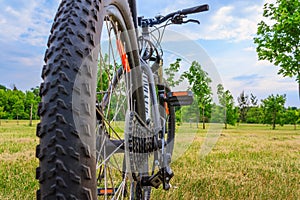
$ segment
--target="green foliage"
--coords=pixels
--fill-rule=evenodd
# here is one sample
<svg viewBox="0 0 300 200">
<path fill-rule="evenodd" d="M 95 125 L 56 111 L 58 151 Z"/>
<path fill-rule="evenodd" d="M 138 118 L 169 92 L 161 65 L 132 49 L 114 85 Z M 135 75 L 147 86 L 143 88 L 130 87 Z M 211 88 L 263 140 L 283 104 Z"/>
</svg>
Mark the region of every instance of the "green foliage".
<svg viewBox="0 0 300 200">
<path fill-rule="evenodd" d="M 252 106 L 250 107 L 249 107 L 246 118 L 246 122 L 248 123 L 255 124 L 253 123 L 258 124 L 263 122 L 263 113 L 261 108 L 257 106 Z"/>
<path fill-rule="evenodd" d="M 181 107 L 181 118 L 182 122 L 199 122 L 199 108 L 197 102 L 198 101 L 193 101 L 192 105 L 186 106 Z"/>
<path fill-rule="evenodd" d="M 212 109 L 210 122 L 215 123 L 223 123 L 224 121 L 224 111 L 223 107 L 218 105 L 214 103 L 212 105 Z"/>
<path fill-rule="evenodd" d="M 205 129 L 205 122 L 209 116 L 211 109 L 212 95 L 212 91 L 210 85 L 212 81 L 209 77 L 207 72 L 206 72 L 202 69 L 200 64 L 198 62 L 194 61 L 190 67 L 188 72 L 184 72 L 182 76 L 183 77 L 187 79 L 195 96 L 195 100 L 197 101 L 200 113 L 201 113 L 203 125 L 203 129 Z"/>
<path fill-rule="evenodd" d="M 179 58 L 177 58 L 175 62 L 170 64 L 170 66 L 169 67 L 164 69 L 165 74 L 166 76 L 166 80 L 168 84 L 170 87 L 174 87 L 180 84 L 183 80 L 184 79 L 180 76 L 176 81 L 176 74 L 179 72 L 181 59 Z"/>
<path fill-rule="evenodd" d="M 0 106 L 0 126 L 1 124 L 1 120 L 4 115 L 5 115 L 4 109 L 5 108 Z"/>
<path fill-rule="evenodd" d="M 278 93 L 275 97 L 273 94 L 267 98 L 263 100 L 262 101 L 262 107 L 264 115 L 264 123 L 269 124 L 271 124 L 273 129 L 275 129 L 277 123 L 283 125 L 284 121 L 283 122 L 284 105 L 286 100 L 286 96 L 284 95 L 278 95 Z"/>
<path fill-rule="evenodd" d="M 239 121 L 242 122 L 246 122 L 246 118 L 249 107 L 250 102 L 249 100 L 249 96 L 244 93 L 244 90 L 237 99 L 238 100 L 239 112 Z"/>
<path fill-rule="evenodd" d="M 29 91 L 24 92 L 16 89 L 12 90 L 5 88 L 4 90 L 1 86 L 0 93 L 1 98 L 0 101 L 0 107 L 2 111 L 0 113 L 0 118 L 9 119 L 29 119 L 31 106 L 33 107 L 33 113 L 38 113 L 37 112 L 38 106 L 39 101 L 40 103 L 39 91 L 38 87 L 34 88 L 33 88 Z M 38 119 L 37 118 L 36 114 L 35 115 L 34 119 Z"/>
<path fill-rule="evenodd" d="M 98 67 L 97 78 L 98 76 L 97 85 L 97 91 L 101 93 L 97 94 L 97 100 L 100 102 L 102 100 L 103 96 L 103 92 L 107 91 L 110 82 L 112 78 L 113 70 L 113 65 L 110 64 L 108 54 L 105 54 L 103 58 L 102 56 L 99 63 L 98 62 Z"/>
<path fill-rule="evenodd" d="M 225 92 L 223 85 L 219 84 L 217 87 L 217 91 L 219 102 L 221 105 L 223 109 L 224 116 L 223 117 L 223 122 L 225 125 L 225 129 L 227 129 L 227 124 L 234 125 L 235 125 L 236 122 L 238 117 L 238 112 L 236 108 L 234 106 L 234 99 L 229 90 L 226 90 Z"/>
<path fill-rule="evenodd" d="M 250 101 L 253 106 L 257 106 L 258 102 L 256 95 L 255 97 L 251 92 L 250 97 Z"/>
<path fill-rule="evenodd" d="M 13 108 L 12 111 L 12 116 L 16 116 L 18 120 L 20 118 L 18 117 L 25 118 L 27 117 L 28 119 L 28 115 L 26 115 L 24 111 L 25 107 L 24 106 L 24 102 L 20 99 L 18 99 L 14 104 L 12 108 Z"/>
<path fill-rule="evenodd" d="M 276 4 L 270 3 L 266 3 L 264 6 L 264 11 L 263 15 L 266 19 L 258 24 L 257 35 L 258 36 L 254 38 L 254 42 L 258 45 L 256 49 L 260 60 L 267 60 L 275 65 L 281 67 L 278 73 L 284 76 L 292 77 L 295 76 L 299 84 L 299 90 L 300 88 L 300 26 L 299 28 L 300 20 L 300 0 L 276 0 Z"/>
<path fill-rule="evenodd" d="M 285 112 L 284 119 L 285 117 L 285 123 L 288 124 L 293 124 L 294 126 L 295 131 L 296 129 L 297 122 L 298 123 L 300 123 L 300 111 L 299 111 L 295 108 L 293 108 L 289 107 Z"/>
<path fill-rule="evenodd" d="M 0 90 L 5 90 L 8 89 L 4 86 L 0 84 Z"/>
<path fill-rule="evenodd" d="M 182 116 L 181 111 L 181 107 L 175 107 L 175 117 L 177 125 L 181 125 L 182 121 L 182 117 L 180 116 Z"/>
</svg>

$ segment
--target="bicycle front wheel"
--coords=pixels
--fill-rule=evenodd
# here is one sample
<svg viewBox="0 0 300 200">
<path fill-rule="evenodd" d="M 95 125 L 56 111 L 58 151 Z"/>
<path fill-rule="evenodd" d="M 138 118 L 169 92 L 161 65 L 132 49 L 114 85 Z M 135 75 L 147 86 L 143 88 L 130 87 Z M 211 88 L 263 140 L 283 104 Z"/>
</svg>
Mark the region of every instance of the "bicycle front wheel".
<svg viewBox="0 0 300 200">
<path fill-rule="evenodd" d="M 135 183 L 131 176 L 126 173 L 126 164 L 124 155 L 124 131 L 126 114 L 126 110 L 134 110 L 141 119 L 145 119 L 141 71 L 135 66 L 139 66 L 139 60 L 135 33 L 129 6 L 127 1 L 118 0 L 108 1 L 93 1 L 87 0 L 81 1 L 63 0 L 60 5 L 52 27 L 45 58 L 46 63 L 42 72 L 42 77 L 44 81 L 41 85 L 40 92 L 42 100 L 39 106 L 39 113 L 41 120 L 37 128 L 37 135 L 40 139 L 40 143 L 37 147 L 36 154 L 40 162 L 36 172 L 36 176 L 40 184 L 40 188 L 37 193 L 37 199 L 97 199 L 99 195 L 105 198 L 135 198 L 137 192 Z"/>
</svg>

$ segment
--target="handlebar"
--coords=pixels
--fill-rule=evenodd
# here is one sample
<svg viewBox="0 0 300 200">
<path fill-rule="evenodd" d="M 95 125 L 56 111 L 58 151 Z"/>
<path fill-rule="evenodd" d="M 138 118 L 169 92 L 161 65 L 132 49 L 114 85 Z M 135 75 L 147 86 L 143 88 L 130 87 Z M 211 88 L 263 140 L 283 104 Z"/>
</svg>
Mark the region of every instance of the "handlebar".
<svg viewBox="0 0 300 200">
<path fill-rule="evenodd" d="M 181 14 L 185 15 L 190 14 L 201 12 L 208 11 L 209 9 L 209 5 L 205 4 L 206 5 L 202 5 L 194 7 L 181 10 L 181 11 L 180 15 Z"/>
<path fill-rule="evenodd" d="M 209 5 L 205 4 L 203 5 L 202 5 L 185 9 L 174 12 L 169 14 L 165 16 L 159 16 L 155 18 L 147 19 L 143 19 L 143 17 L 139 17 L 138 20 L 138 25 L 142 27 L 152 27 L 152 26 L 160 24 L 170 19 L 172 19 L 176 16 L 181 16 L 181 15 L 185 16 L 185 15 L 197 13 L 207 11 L 209 10 Z"/>
</svg>

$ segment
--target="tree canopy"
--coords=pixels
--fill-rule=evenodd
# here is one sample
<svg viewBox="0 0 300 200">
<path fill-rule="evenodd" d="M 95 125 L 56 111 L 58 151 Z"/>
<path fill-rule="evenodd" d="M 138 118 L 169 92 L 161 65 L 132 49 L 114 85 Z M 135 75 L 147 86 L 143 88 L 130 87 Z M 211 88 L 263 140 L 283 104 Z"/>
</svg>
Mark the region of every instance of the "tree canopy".
<svg viewBox="0 0 300 200">
<path fill-rule="evenodd" d="M 238 96 L 237 101 L 238 99 L 239 113 L 239 121 L 244 122 L 246 122 L 246 117 L 249 107 L 250 102 L 249 101 L 249 97 L 243 90 L 242 93 Z"/>
<path fill-rule="evenodd" d="M 278 93 L 275 97 L 273 94 L 267 98 L 263 100 L 262 101 L 262 106 L 264 114 L 264 122 L 267 124 L 271 124 L 273 129 L 275 129 L 276 125 L 276 123 L 278 124 L 282 124 L 284 123 L 282 119 L 283 118 L 284 106 L 286 100 L 286 96 L 284 95 L 278 95 Z"/>
<path fill-rule="evenodd" d="M 37 87 L 25 92 L 19 90 L 14 87 L 14 89 L 12 90 L 7 88 L 1 85 L 0 90 L 0 119 L 28 119 L 30 118 L 31 108 L 33 113 L 37 113 L 38 105 L 40 101 L 39 92 L 39 88 Z M 36 115 L 35 118 L 37 118 Z"/>
<path fill-rule="evenodd" d="M 237 111 L 234 105 L 234 99 L 232 95 L 229 90 L 225 90 L 222 84 L 218 84 L 217 89 L 217 91 L 219 102 L 221 105 L 223 109 L 224 113 L 223 123 L 225 124 L 225 129 L 227 129 L 227 124 L 234 125 L 235 125 L 237 118 Z"/>
<path fill-rule="evenodd" d="M 200 64 L 196 61 L 194 61 L 189 69 L 189 71 L 185 72 L 184 72 L 182 76 L 187 79 L 195 96 L 195 99 L 198 103 L 199 111 L 201 111 L 203 125 L 203 129 L 205 129 L 205 123 L 206 119 L 204 118 L 208 117 L 208 112 L 206 111 L 209 111 L 211 107 L 212 97 L 212 91 L 210 85 L 212 81 L 209 77 L 207 72 L 206 72 L 202 69 Z"/>
<path fill-rule="evenodd" d="M 166 80 L 170 87 L 174 87 L 180 84 L 183 80 L 184 79 L 180 76 L 177 80 L 176 78 L 176 74 L 179 72 L 180 68 L 180 64 L 181 60 L 180 58 L 177 58 L 175 62 L 170 64 L 170 66 L 169 67 L 164 69 L 164 71 L 166 75 Z"/>
<path fill-rule="evenodd" d="M 284 76 L 289 77 L 295 77 L 299 85 L 299 98 L 300 96 L 300 0 L 276 0 L 276 4 L 270 3 L 266 3 L 264 6 L 263 18 L 264 16 L 266 18 L 258 24 L 257 35 L 254 39 L 254 42 L 258 45 L 256 50 L 258 54 L 258 58 L 261 60 L 267 60 L 275 65 L 280 67 L 278 73 Z"/>
</svg>

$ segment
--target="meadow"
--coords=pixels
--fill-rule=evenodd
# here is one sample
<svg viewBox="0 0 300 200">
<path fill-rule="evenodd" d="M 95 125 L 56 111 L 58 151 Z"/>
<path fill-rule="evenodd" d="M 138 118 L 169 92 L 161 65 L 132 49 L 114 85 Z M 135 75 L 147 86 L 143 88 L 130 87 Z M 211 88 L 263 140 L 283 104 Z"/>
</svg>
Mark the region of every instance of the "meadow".
<svg viewBox="0 0 300 200">
<path fill-rule="evenodd" d="M 300 130 L 293 130 L 293 126 L 288 126 L 278 127 L 277 130 L 271 130 L 271 126 L 241 124 L 222 131 L 210 152 L 205 156 L 200 153 L 201 147 L 207 137 L 207 130 L 197 129 L 195 124 L 184 124 L 178 127 L 177 139 L 172 167 L 175 175 L 172 181 L 172 188 L 166 192 L 160 189 L 153 191 L 152 199 L 300 199 Z M 38 183 L 35 179 L 35 169 L 38 164 L 35 154 L 35 147 L 38 141 L 35 135 L 35 125 L 31 127 L 28 125 L 28 121 L 21 121 L 18 126 L 15 121 L 2 121 L 0 128 L 0 199 L 34 199 Z"/>
</svg>

